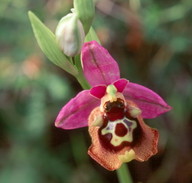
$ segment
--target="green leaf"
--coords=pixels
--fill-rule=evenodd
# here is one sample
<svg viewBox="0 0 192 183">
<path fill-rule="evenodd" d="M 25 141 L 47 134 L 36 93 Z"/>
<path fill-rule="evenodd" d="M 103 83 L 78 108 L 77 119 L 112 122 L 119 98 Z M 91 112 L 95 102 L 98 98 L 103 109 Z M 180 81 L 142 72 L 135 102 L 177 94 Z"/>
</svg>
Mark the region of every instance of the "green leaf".
<svg viewBox="0 0 192 183">
<path fill-rule="evenodd" d="M 74 66 L 68 61 L 68 59 L 61 50 L 56 40 L 55 36 L 39 19 L 35 14 L 30 11 L 28 13 L 30 19 L 34 34 L 39 45 L 44 54 L 48 57 L 49 60 L 66 71 L 73 75 L 76 75 L 78 72 Z"/>
<path fill-rule="evenodd" d="M 93 27 L 91 27 L 87 35 L 86 34 L 85 42 L 87 42 L 95 40 L 96 41 L 100 44 L 101 44 L 99 39 Z"/>
<path fill-rule="evenodd" d="M 77 12 L 78 17 L 81 21 L 83 25 L 85 33 L 86 35 L 89 30 L 92 23 L 93 18 L 95 14 L 95 6 L 93 2 L 93 0 L 74 0 L 74 7 L 76 14 Z"/>
</svg>

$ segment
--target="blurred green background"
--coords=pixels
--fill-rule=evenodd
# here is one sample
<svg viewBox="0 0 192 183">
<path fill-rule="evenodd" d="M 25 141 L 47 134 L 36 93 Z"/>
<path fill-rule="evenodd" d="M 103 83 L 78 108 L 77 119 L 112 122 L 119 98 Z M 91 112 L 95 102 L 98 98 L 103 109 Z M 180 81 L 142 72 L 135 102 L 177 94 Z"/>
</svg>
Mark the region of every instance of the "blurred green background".
<svg viewBox="0 0 192 183">
<path fill-rule="evenodd" d="M 27 15 L 28 10 L 32 10 L 50 29 L 54 31 L 59 19 L 70 11 L 72 7 L 72 0 L 0 0 L 0 7 L 0 183 L 117 183 L 116 172 L 109 172 L 89 158 L 86 151 L 91 142 L 86 128 L 65 131 L 54 127 L 54 121 L 61 107 L 82 89 L 75 79 L 47 60 L 42 53 L 35 40 Z M 121 76 L 130 80 L 149 87 L 158 93 L 173 107 L 172 111 L 155 119 L 144 121 L 151 126 L 159 129 L 160 134 L 159 153 L 148 161 L 143 163 L 133 161 L 128 165 L 135 183 L 192 183 L 192 22 L 192 0 L 99 0 L 96 5 L 96 14 L 93 24 L 103 45 L 119 63 L 121 70 Z"/>
</svg>

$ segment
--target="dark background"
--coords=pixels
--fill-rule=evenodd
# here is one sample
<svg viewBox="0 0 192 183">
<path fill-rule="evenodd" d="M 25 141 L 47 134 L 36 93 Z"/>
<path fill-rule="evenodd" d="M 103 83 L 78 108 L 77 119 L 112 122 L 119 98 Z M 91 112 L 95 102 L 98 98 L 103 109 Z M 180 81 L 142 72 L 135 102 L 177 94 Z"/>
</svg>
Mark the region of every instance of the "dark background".
<svg viewBox="0 0 192 183">
<path fill-rule="evenodd" d="M 87 149 L 91 142 L 86 128 L 65 131 L 54 127 L 54 121 L 61 107 L 71 98 L 82 90 L 80 86 L 74 78 L 47 60 L 36 43 L 27 15 L 28 10 L 32 10 L 50 29 L 54 31 L 59 19 L 68 13 L 72 5 L 72 0 L 0 0 L 0 7 L 0 183 L 117 183 L 116 173 L 107 171 L 87 156 Z M 103 45 L 119 63 L 122 77 L 150 88 L 159 94 L 173 107 L 172 111 L 155 119 L 145 120 L 147 124 L 160 130 L 159 153 L 148 161 L 143 163 L 133 161 L 128 164 L 135 183 L 192 183 L 192 68 L 192 0 L 186 0 L 100 0 L 96 7 L 96 14 L 93 24 Z"/>
</svg>

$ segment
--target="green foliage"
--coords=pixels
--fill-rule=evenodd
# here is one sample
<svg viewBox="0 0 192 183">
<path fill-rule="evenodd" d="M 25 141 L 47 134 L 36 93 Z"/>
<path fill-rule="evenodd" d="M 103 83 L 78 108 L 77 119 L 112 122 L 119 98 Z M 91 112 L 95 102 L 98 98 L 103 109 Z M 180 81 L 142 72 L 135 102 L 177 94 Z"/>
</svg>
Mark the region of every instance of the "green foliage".
<svg viewBox="0 0 192 183">
<path fill-rule="evenodd" d="M 93 27 L 90 27 L 90 29 L 87 35 L 86 34 L 85 42 L 88 42 L 94 40 L 101 44 L 99 39 Z"/>
<path fill-rule="evenodd" d="M 77 72 L 73 66 L 69 61 L 67 57 L 63 54 L 57 42 L 54 34 L 40 21 L 36 15 L 29 11 L 29 16 L 32 26 L 36 39 L 40 47 L 44 53 L 52 62 L 66 71 L 72 74 L 72 75 L 76 75 L 77 73 Z"/>
</svg>

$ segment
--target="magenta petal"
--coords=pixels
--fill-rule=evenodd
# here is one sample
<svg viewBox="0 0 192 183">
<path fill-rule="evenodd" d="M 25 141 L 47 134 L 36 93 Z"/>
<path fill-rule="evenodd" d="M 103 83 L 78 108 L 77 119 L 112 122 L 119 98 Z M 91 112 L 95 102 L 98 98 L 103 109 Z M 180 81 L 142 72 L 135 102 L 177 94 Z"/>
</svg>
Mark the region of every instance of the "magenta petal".
<svg viewBox="0 0 192 183">
<path fill-rule="evenodd" d="M 117 62 L 113 59 L 106 49 L 104 48 L 95 41 L 93 41 L 85 43 L 82 49 L 82 65 L 84 74 L 86 78 L 91 86 L 94 86 L 102 84 L 108 85 L 112 83 L 120 78 L 120 74 L 119 69 Z"/>
<path fill-rule="evenodd" d="M 138 84 L 133 83 L 129 82 L 129 84 L 128 84 L 123 92 L 125 98 L 131 100 L 136 103 L 141 110 L 142 110 L 142 114 L 143 118 L 154 118 L 158 116 L 163 113 L 167 112 L 167 111 L 171 110 L 171 108 L 158 94 L 147 88 Z"/>
<path fill-rule="evenodd" d="M 55 122 L 55 126 L 60 128 L 67 129 L 72 129 L 84 127 L 88 125 L 88 117 L 93 109 L 98 106 L 99 106 L 100 101 L 92 96 L 90 95 L 90 91 L 88 90 L 84 90 L 77 95 L 77 96 L 72 99 L 62 108 L 57 117 Z"/>
<path fill-rule="evenodd" d="M 129 83 L 129 81 L 125 79 L 120 79 L 116 81 L 112 84 L 117 88 L 118 92 L 123 92 L 123 91 L 128 83 Z"/>
<path fill-rule="evenodd" d="M 97 98 L 101 99 L 105 94 L 106 92 L 106 86 L 104 85 L 99 85 L 101 86 L 97 86 L 93 87 L 90 91 L 90 94 Z"/>
</svg>

